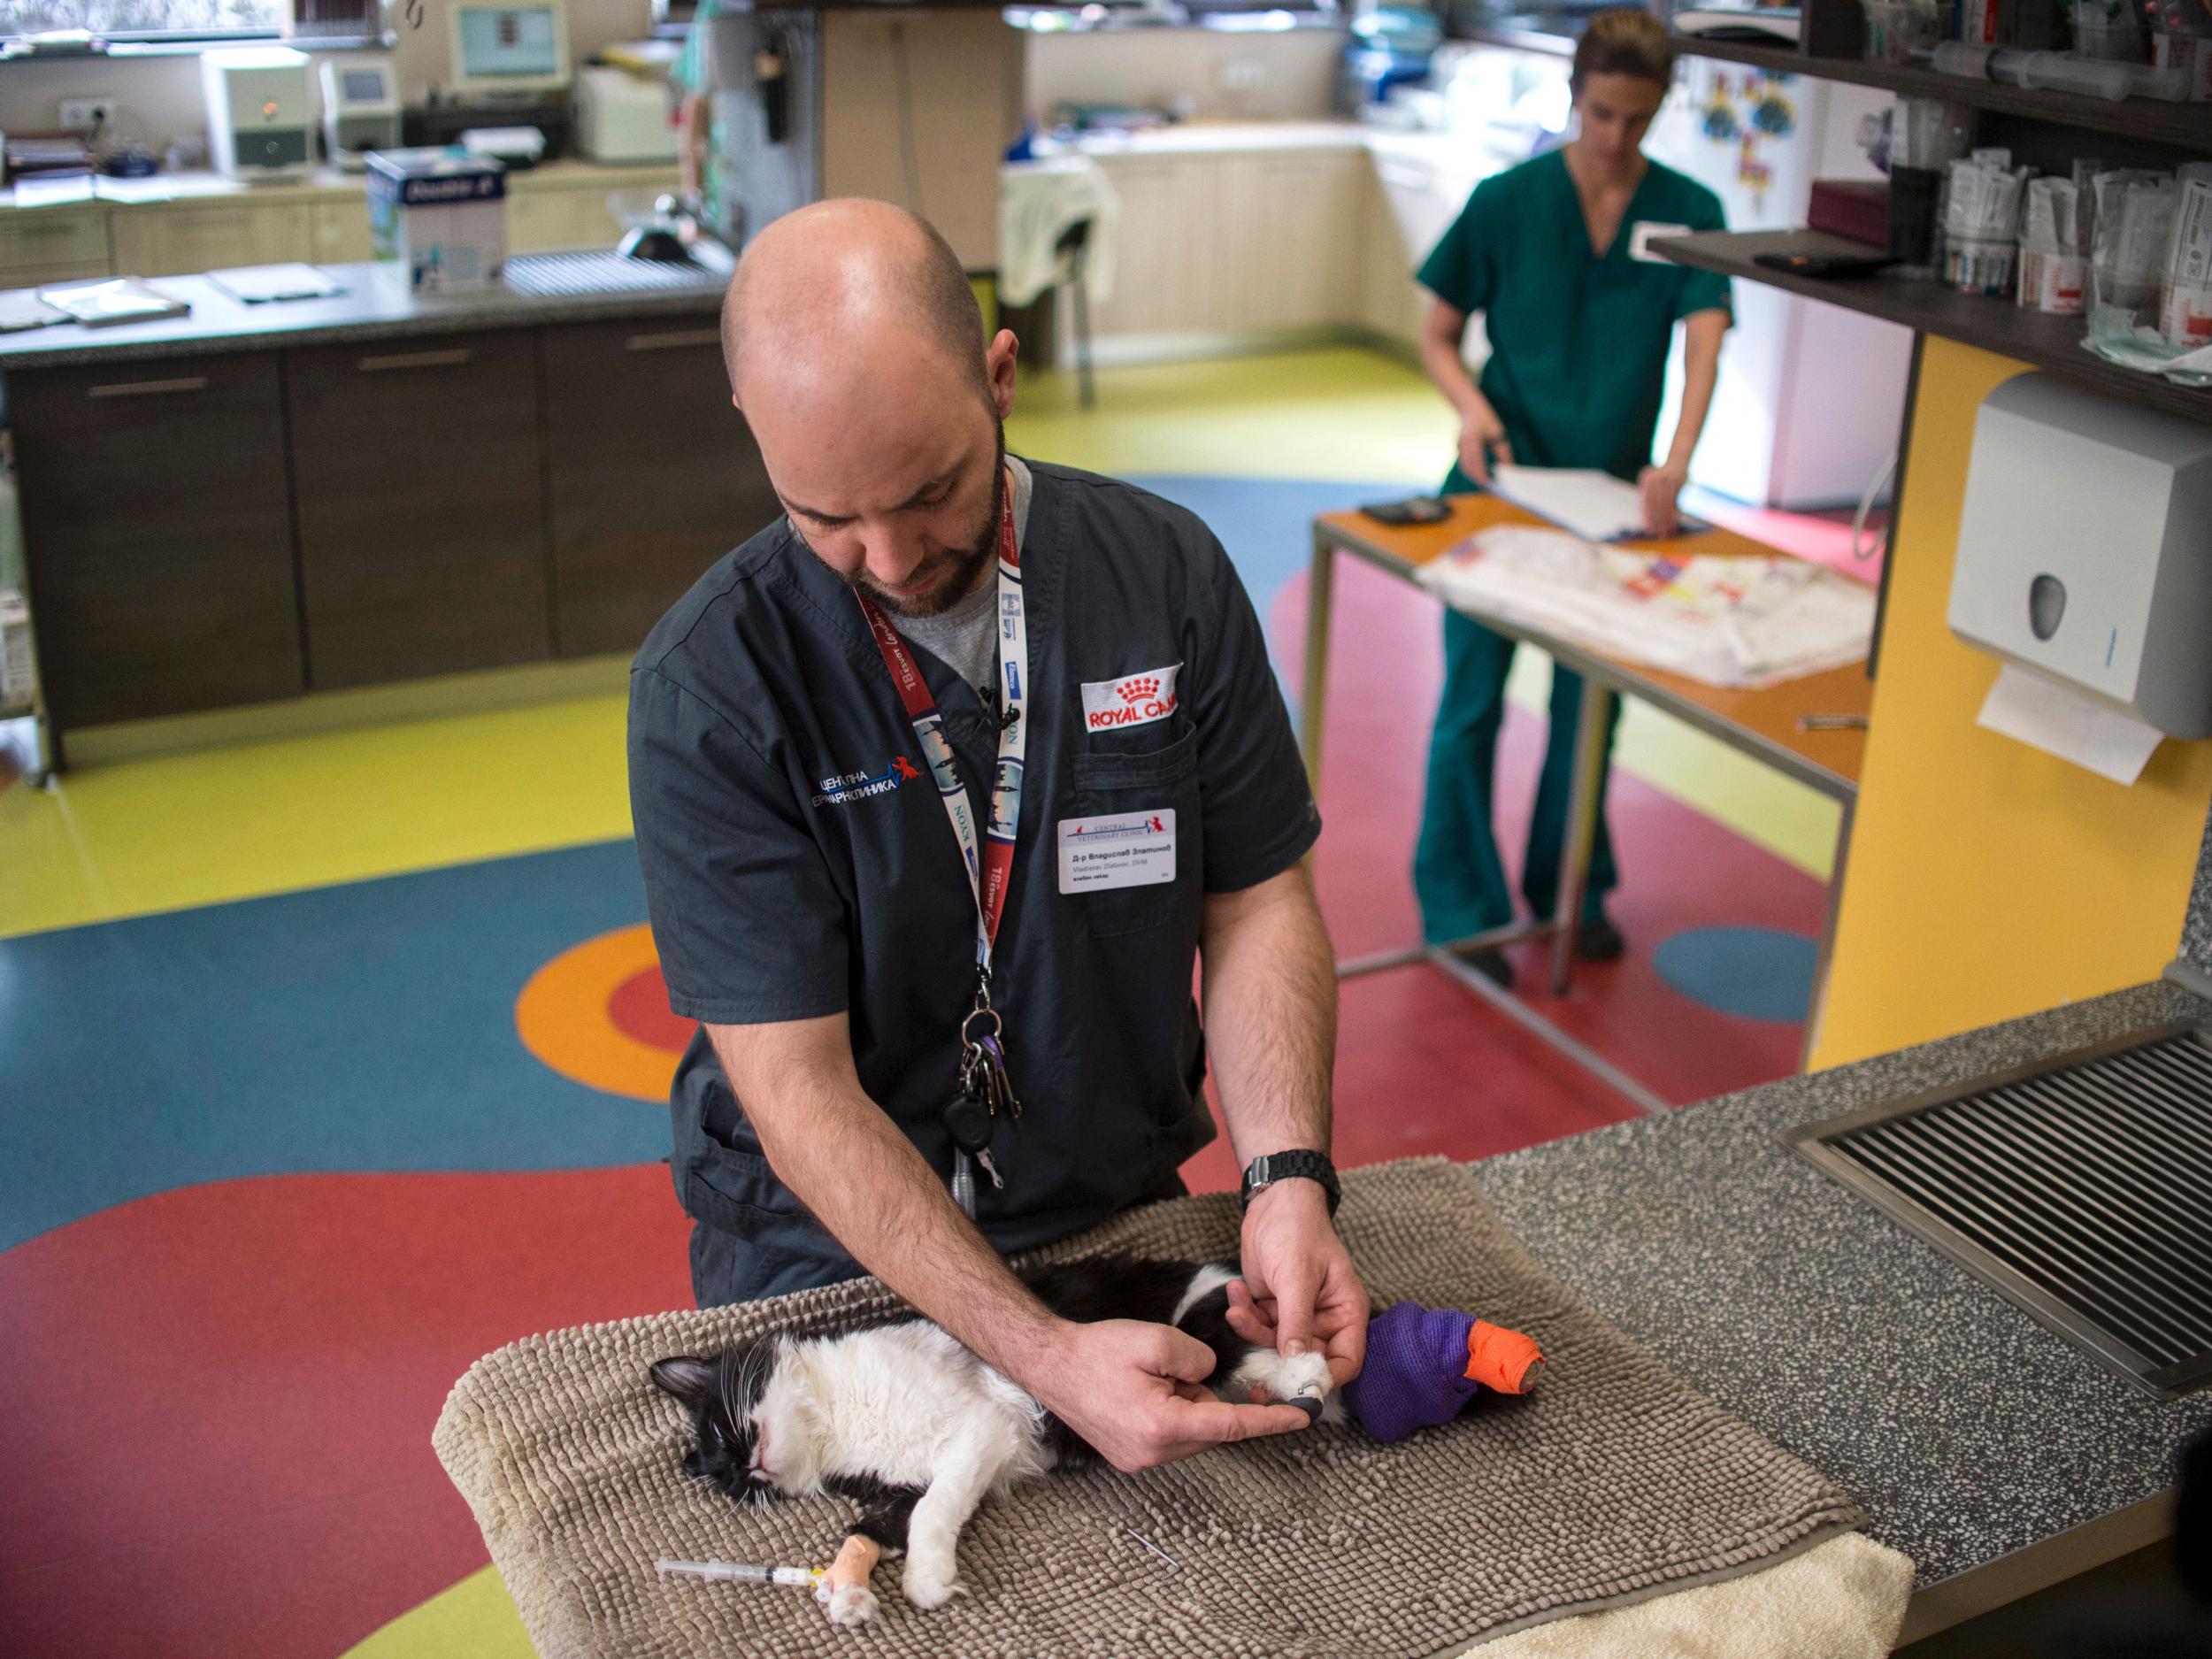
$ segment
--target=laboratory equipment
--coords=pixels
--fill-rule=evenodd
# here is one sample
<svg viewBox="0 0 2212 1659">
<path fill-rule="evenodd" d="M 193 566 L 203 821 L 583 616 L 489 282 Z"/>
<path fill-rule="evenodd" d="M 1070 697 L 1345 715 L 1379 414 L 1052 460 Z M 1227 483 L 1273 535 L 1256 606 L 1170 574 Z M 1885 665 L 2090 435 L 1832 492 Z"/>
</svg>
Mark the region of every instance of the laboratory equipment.
<svg viewBox="0 0 2212 1659">
<path fill-rule="evenodd" d="M 325 152 L 333 164 L 350 171 L 362 170 L 366 150 L 396 149 L 401 143 L 401 107 L 393 61 L 389 57 L 350 53 L 323 58 L 319 66 Z"/>
<path fill-rule="evenodd" d="M 1948 610 L 1948 626 L 1962 640 L 2124 710 L 2177 738 L 2212 737 L 2212 654 L 2203 650 L 2204 621 L 2212 602 L 2212 428 L 2028 373 L 2001 382 L 1983 402 L 1976 421 Z"/>
<path fill-rule="evenodd" d="M 601 163 L 631 165 L 675 160 L 676 142 L 668 85 L 664 76 L 649 76 L 616 66 L 589 65 L 578 72 L 574 88 L 574 128 L 577 144 L 584 155 Z"/>
<path fill-rule="evenodd" d="M 211 162 L 216 170 L 236 179 L 296 177 L 309 171 L 314 106 L 308 56 L 293 49 L 280 46 L 209 50 L 199 56 Z"/>
</svg>

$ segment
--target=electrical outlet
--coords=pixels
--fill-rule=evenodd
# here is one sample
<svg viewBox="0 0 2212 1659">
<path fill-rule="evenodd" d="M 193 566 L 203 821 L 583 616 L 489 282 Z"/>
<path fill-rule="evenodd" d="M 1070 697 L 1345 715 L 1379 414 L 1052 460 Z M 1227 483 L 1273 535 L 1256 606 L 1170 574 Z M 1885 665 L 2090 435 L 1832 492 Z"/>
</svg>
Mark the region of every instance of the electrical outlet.
<svg viewBox="0 0 2212 1659">
<path fill-rule="evenodd" d="M 1217 82 L 1224 90 L 1233 92 L 1249 91 L 1259 88 L 1266 80 L 1266 65 L 1259 60 L 1251 58 L 1232 58 L 1220 61 L 1215 65 L 1215 75 Z"/>
<path fill-rule="evenodd" d="M 58 104 L 59 124 L 65 130 L 88 133 L 106 127 L 113 119 L 117 102 L 112 96 L 88 96 L 61 99 Z"/>
</svg>

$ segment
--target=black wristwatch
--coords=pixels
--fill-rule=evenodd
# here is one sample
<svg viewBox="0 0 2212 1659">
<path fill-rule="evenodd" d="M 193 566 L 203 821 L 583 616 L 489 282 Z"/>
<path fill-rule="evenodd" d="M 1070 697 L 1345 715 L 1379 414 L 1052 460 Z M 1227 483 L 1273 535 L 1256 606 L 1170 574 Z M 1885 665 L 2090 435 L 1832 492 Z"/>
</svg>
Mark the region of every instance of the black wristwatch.
<svg viewBox="0 0 2212 1659">
<path fill-rule="evenodd" d="M 1306 1149 L 1294 1149 L 1265 1155 L 1255 1159 L 1243 1173 L 1240 1192 L 1240 1205 L 1248 1210 L 1254 1196 L 1265 1187 L 1287 1179 L 1310 1179 L 1318 1183 L 1326 1194 L 1328 1212 L 1333 1218 L 1341 1200 L 1339 1178 L 1332 1161 L 1325 1153 Z"/>
</svg>

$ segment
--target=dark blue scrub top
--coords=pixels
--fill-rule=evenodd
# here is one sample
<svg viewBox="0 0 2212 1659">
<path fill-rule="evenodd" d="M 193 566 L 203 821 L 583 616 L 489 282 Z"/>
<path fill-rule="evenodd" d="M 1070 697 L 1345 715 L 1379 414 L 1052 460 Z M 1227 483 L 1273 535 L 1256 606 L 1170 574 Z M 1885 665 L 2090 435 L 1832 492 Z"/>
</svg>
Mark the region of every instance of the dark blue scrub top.
<svg viewBox="0 0 2212 1659">
<path fill-rule="evenodd" d="M 1256 614 L 1219 543 L 1193 514 L 1129 485 L 1068 469 L 1032 464 L 1033 492 L 1022 555 L 1031 682 L 1025 787 L 1013 879 L 995 951 L 994 1000 L 1003 1012 L 1021 1120 L 999 1124 L 993 1150 L 1006 1187 L 979 1187 L 979 1225 L 1002 1252 L 1064 1237 L 1157 1191 L 1212 1134 L 1192 984 L 1204 895 L 1247 888 L 1286 871 L 1311 848 L 1320 826 Z M 784 1021 L 848 1012 L 859 1080 L 942 1174 L 953 1158 L 939 1115 L 955 1087 L 958 1030 L 974 991 L 975 912 L 951 826 L 854 595 L 780 520 L 718 562 L 657 626 L 633 665 L 629 749 L 633 811 L 655 937 L 674 1012 L 718 1025 Z M 675 1187 L 695 1220 L 694 1278 L 705 1302 L 769 1294 L 855 1276 L 861 1271 L 772 1171 L 702 1033 L 684 1056 L 672 1092 Z M 1061 819 L 1174 810 L 1178 854 L 1172 882 L 1070 895 L 1059 892 Z M 917 646 L 978 812 L 987 805 L 997 733 L 978 695 L 951 668 Z M 1149 724 L 1088 729 L 1080 687 L 1179 664 L 1177 708 Z"/>
</svg>

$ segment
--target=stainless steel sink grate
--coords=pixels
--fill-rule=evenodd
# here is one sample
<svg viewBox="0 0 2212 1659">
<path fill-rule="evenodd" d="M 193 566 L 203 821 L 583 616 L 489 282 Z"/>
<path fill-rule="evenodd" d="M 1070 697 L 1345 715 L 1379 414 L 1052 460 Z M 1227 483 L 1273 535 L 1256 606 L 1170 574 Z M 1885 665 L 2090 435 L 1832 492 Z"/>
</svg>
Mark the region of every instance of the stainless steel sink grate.
<svg viewBox="0 0 2212 1659">
<path fill-rule="evenodd" d="M 2198 1026 L 2177 1025 L 1783 1133 L 1784 1141 L 2075 1343 L 2156 1392 L 2170 1397 L 2212 1379 L 2212 1040 Z"/>
<path fill-rule="evenodd" d="M 583 295 L 682 288 L 718 287 L 724 280 L 702 265 L 634 259 L 611 250 L 518 255 L 506 260 L 502 272 L 506 285 L 520 293 L 541 296 Z"/>
</svg>

